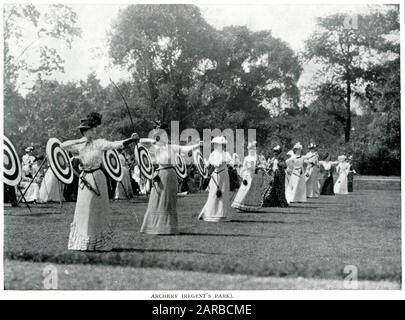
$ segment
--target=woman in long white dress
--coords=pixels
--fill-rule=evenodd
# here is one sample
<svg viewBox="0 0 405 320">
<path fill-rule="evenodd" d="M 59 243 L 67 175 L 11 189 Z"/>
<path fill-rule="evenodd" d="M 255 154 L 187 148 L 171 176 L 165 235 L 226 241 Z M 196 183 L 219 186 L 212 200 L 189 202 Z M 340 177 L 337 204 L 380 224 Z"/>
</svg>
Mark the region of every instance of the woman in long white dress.
<svg viewBox="0 0 405 320">
<path fill-rule="evenodd" d="M 175 163 L 175 155 L 179 153 L 187 154 L 189 152 L 199 148 L 200 144 L 188 146 L 181 146 L 168 143 L 168 139 L 164 130 L 168 129 L 168 126 L 163 124 L 155 129 L 155 139 L 140 139 L 139 143 L 143 144 L 147 147 L 155 146 L 155 160 L 158 167 L 156 170 L 157 174 L 154 179 L 148 205 L 141 228 L 142 233 L 157 235 L 171 235 L 178 234 L 177 197 L 177 175 L 174 167 Z"/>
<path fill-rule="evenodd" d="M 78 155 L 82 172 L 80 176 L 80 180 L 77 201 L 74 214 L 74 218 L 70 228 L 68 247 L 69 250 L 87 251 L 110 251 L 113 247 L 113 237 L 114 235 L 110 219 L 111 213 L 106 176 L 101 170 L 102 157 L 104 151 L 114 149 L 120 149 L 140 139 L 134 133 L 131 138 L 124 140 L 112 142 L 96 138 L 96 127 L 101 124 L 101 115 L 97 113 L 92 113 L 82 120 L 79 129 L 83 136 L 81 139 L 71 140 L 63 142 L 60 146 L 67 151 Z"/>
<path fill-rule="evenodd" d="M 294 145 L 293 150 L 294 155 L 291 159 L 292 172 L 289 180 L 288 193 L 286 195 L 287 201 L 294 202 L 306 202 L 307 200 L 306 188 L 305 173 L 305 158 L 301 154 L 302 150 L 302 146 L 299 142 Z"/>
<path fill-rule="evenodd" d="M 350 164 L 345 161 L 347 157 L 343 155 L 338 157 L 339 164 L 337 165 L 336 169 L 338 176 L 338 178 L 334 186 L 334 193 L 337 194 L 348 194 L 348 176 L 350 169 Z"/>
<path fill-rule="evenodd" d="M 208 222 L 218 222 L 226 219 L 230 214 L 230 184 L 228 170 L 228 165 L 233 165 L 233 161 L 229 153 L 224 151 L 222 147 L 228 143 L 225 137 L 215 137 L 212 141 L 214 147 L 214 151 L 210 155 L 207 162 L 214 167 L 209 184 L 209 192 L 207 200 L 198 218 Z"/>
<path fill-rule="evenodd" d="M 64 184 L 59 181 L 56 176 L 53 172 L 51 168 L 49 167 L 46 172 L 39 191 L 39 197 L 38 202 L 42 203 L 53 202 L 57 202 L 64 201 L 63 196 L 63 192 Z M 62 194 L 62 199 L 61 197 Z"/>
<path fill-rule="evenodd" d="M 318 198 L 320 194 L 319 183 L 318 174 L 319 176 L 319 158 L 318 154 L 315 149 L 316 147 L 315 143 L 310 143 L 308 147 L 309 151 L 305 156 L 306 160 L 304 161 L 307 163 L 305 175 L 306 177 L 306 192 L 308 198 Z"/>
<path fill-rule="evenodd" d="M 121 181 L 117 182 L 114 199 L 117 200 L 129 199 L 133 198 L 133 192 L 130 178 L 131 180 L 129 169 L 128 169 L 126 164 L 126 160 L 123 154 L 121 153 L 120 152 L 119 157 L 120 161 L 123 172 L 123 176 Z"/>
<path fill-rule="evenodd" d="M 292 172 L 293 174 L 294 166 L 294 154 L 292 150 L 291 150 L 286 153 L 287 158 L 285 162 L 286 162 L 285 179 L 285 194 L 286 200 L 288 204 L 291 203 L 292 198 L 292 194 L 291 190 L 292 190 L 290 183 Z"/>
<path fill-rule="evenodd" d="M 246 211 L 246 212 L 258 210 L 262 207 L 263 199 L 264 172 L 265 162 L 261 163 L 256 151 L 257 146 L 257 142 L 255 141 L 248 144 L 248 155 L 244 159 L 241 174 L 243 180 L 232 204 L 232 207 L 242 211 Z"/>
</svg>

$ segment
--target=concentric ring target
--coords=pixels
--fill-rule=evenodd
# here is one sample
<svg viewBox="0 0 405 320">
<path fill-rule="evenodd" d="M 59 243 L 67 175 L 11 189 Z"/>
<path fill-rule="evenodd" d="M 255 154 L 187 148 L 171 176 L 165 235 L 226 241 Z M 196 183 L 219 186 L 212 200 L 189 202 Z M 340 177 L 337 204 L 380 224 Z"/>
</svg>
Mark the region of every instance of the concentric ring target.
<svg viewBox="0 0 405 320">
<path fill-rule="evenodd" d="M 175 169 L 178 176 L 183 179 L 187 177 L 187 169 L 185 161 L 183 156 L 179 153 L 178 152 L 175 156 Z"/>
<path fill-rule="evenodd" d="M 121 163 L 119 157 L 118 152 L 115 150 L 108 150 L 104 152 L 103 157 L 103 165 L 105 169 L 111 178 L 118 182 L 122 180 L 123 176 L 123 171 Z"/>
<path fill-rule="evenodd" d="M 17 186 L 21 180 L 22 176 L 22 169 L 20 160 L 18 155 L 12 143 L 8 138 L 4 136 L 3 164 L 4 176 L 4 183 L 10 186 Z"/>
<path fill-rule="evenodd" d="M 195 150 L 193 154 L 194 163 L 196 166 L 200 174 L 203 178 L 207 178 L 208 176 L 208 170 L 205 164 L 202 154 L 199 150 Z"/>
<path fill-rule="evenodd" d="M 145 147 L 141 145 L 137 145 L 136 147 L 135 145 L 135 154 L 136 160 L 140 168 L 141 174 L 147 179 L 152 179 L 153 177 L 154 168 L 151 159 L 150 155 L 148 151 Z"/>
<path fill-rule="evenodd" d="M 66 151 L 60 147 L 61 142 L 56 138 L 52 138 L 48 140 L 46 147 L 46 152 L 49 164 L 53 172 L 58 179 L 60 181 L 65 184 L 71 184 L 73 181 L 73 169 L 68 155 Z"/>
</svg>

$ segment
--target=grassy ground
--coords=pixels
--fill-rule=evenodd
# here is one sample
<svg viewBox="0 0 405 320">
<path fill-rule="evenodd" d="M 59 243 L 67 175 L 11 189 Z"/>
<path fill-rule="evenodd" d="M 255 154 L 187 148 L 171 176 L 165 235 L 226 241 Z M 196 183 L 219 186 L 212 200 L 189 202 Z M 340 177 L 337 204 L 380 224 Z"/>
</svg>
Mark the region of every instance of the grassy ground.
<svg viewBox="0 0 405 320">
<path fill-rule="evenodd" d="M 49 274 L 50 266 L 57 272 L 57 289 L 64 290 L 130 290 L 135 288 L 139 290 L 255 290 L 309 290 L 315 289 L 320 290 L 337 289 L 342 290 L 348 288 L 342 280 L 294 278 L 260 277 L 245 275 L 236 275 L 212 273 L 189 271 L 175 271 L 163 269 L 126 267 L 97 265 L 63 264 L 36 263 L 21 261 L 13 261 L 7 260 L 5 264 L 8 271 L 5 276 L 5 289 L 11 289 L 40 290 L 44 289 L 44 274 Z M 358 281 L 356 289 L 365 290 L 401 290 L 401 285 L 395 282 L 382 281 Z"/>
<path fill-rule="evenodd" d="M 371 181 L 357 180 L 355 184 L 355 193 L 345 196 L 326 196 L 284 209 L 268 208 L 250 214 L 233 212 L 231 221 L 223 223 L 204 223 L 195 219 L 206 198 L 206 193 L 187 196 L 178 200 L 180 229 L 182 234 L 175 236 L 152 236 L 140 234 L 139 230 L 147 203 L 146 198 L 112 203 L 113 215 L 117 238 L 114 251 L 106 253 L 93 253 L 71 252 L 66 249 L 70 222 L 73 217 L 74 204 L 66 202 L 61 210 L 57 204 L 33 207 L 34 214 L 30 216 L 24 208 L 13 209 L 5 207 L 5 276 L 7 287 L 32 288 L 26 283 L 15 280 L 18 270 L 24 274 L 21 261 L 74 265 L 79 264 L 85 270 L 93 265 L 99 265 L 97 270 L 102 274 L 102 265 L 138 268 L 158 268 L 168 270 L 188 270 L 224 274 L 236 274 L 259 277 L 297 277 L 338 280 L 338 284 L 346 276 L 343 271 L 346 265 L 357 266 L 359 280 L 383 280 L 400 283 L 401 277 L 400 200 L 400 181 Z M 94 278 L 86 276 L 81 288 L 100 288 Z M 119 281 L 116 287 L 139 289 L 140 281 L 123 283 Z M 194 287 L 195 282 L 191 276 L 183 285 Z M 261 285 L 257 284 L 257 288 L 266 289 Z M 156 289 L 161 285 L 156 281 Z"/>
</svg>

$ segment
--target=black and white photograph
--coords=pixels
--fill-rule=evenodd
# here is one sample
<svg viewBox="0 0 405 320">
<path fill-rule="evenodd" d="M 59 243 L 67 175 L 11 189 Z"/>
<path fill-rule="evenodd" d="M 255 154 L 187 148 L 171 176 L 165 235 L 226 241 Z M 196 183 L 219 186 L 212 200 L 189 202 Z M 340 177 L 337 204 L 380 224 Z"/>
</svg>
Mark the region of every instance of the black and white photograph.
<svg viewBox="0 0 405 320">
<path fill-rule="evenodd" d="M 320 290 L 402 292 L 401 185 L 401 45 L 404 11 L 402 2 L 353 1 L 349 4 L 327 1 L 323 3 L 222 2 L 62 3 L 11 2 L 3 4 L 3 153 L 3 227 L 3 279 L 5 292 L 86 291 L 139 292 L 142 299 L 167 298 L 236 299 L 249 292 Z"/>
</svg>

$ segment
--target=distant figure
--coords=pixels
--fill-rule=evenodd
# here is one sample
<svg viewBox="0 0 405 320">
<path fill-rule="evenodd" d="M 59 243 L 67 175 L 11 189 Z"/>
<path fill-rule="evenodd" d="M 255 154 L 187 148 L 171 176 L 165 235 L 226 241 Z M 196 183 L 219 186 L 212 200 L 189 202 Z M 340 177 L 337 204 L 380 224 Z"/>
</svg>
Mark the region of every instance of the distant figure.
<svg viewBox="0 0 405 320">
<path fill-rule="evenodd" d="M 255 141 L 248 144 L 248 155 L 244 159 L 241 174 L 243 180 L 232 204 L 232 207 L 244 212 L 254 211 L 261 208 L 263 201 L 263 195 L 264 175 L 265 162 L 261 162 L 259 157 L 256 152 L 257 142 Z"/>
<path fill-rule="evenodd" d="M 290 158 L 292 169 L 291 175 L 289 181 L 288 193 L 286 196 L 287 200 L 290 200 L 290 202 L 307 202 L 306 185 L 304 170 L 304 164 L 305 158 L 301 154 L 303 146 L 299 142 L 294 145 L 293 150 L 294 155 Z"/>
<path fill-rule="evenodd" d="M 114 199 L 116 200 L 129 199 L 133 198 L 133 192 L 131 183 L 131 179 L 130 175 L 129 170 L 126 165 L 126 160 L 121 151 L 119 154 L 119 159 L 121 163 L 123 174 L 122 180 L 116 183 L 116 187 Z"/>
<path fill-rule="evenodd" d="M 282 152 L 281 148 L 278 144 L 277 146 L 273 148 L 273 156 L 268 163 L 271 171 L 274 178 L 272 187 L 269 193 L 265 197 L 263 203 L 263 207 L 288 207 L 288 203 L 286 199 L 285 192 L 285 179 L 286 181 L 285 172 L 286 164 L 284 159 L 281 154 Z"/>
<path fill-rule="evenodd" d="M 318 179 L 319 167 L 319 161 L 318 154 L 316 151 L 316 146 L 314 143 L 310 143 L 308 147 L 309 151 L 305 156 L 307 165 L 305 174 L 306 178 L 306 192 L 308 198 L 319 198 L 319 183 Z"/>
<path fill-rule="evenodd" d="M 207 200 L 198 218 L 208 222 L 217 222 L 225 220 L 230 214 L 231 209 L 230 206 L 230 193 L 229 195 L 230 186 L 228 169 L 228 165 L 232 165 L 232 159 L 229 153 L 224 150 L 224 146 L 228 143 L 225 137 L 216 137 L 212 139 L 212 143 L 214 146 L 214 150 L 210 155 L 208 159 L 209 164 L 214 168 L 209 184 L 209 192 Z"/>
<path fill-rule="evenodd" d="M 330 157 L 329 153 L 326 153 L 322 160 L 319 162 L 320 166 L 321 178 L 319 182 L 320 184 L 321 195 L 334 195 L 334 180 L 333 176 L 334 166 L 338 164 L 338 162 L 336 161 L 330 161 Z"/>
<path fill-rule="evenodd" d="M 46 172 L 39 191 L 39 197 L 38 202 L 42 203 L 53 202 L 59 202 L 64 200 L 62 195 L 62 200 L 60 195 L 64 193 L 63 192 L 64 184 L 60 182 L 55 175 L 50 167 L 49 167 Z"/>
<path fill-rule="evenodd" d="M 352 156 L 350 155 L 347 162 L 349 165 L 348 182 L 348 191 L 349 193 L 353 192 L 353 186 L 354 174 L 358 173 L 354 170 L 352 163 Z"/>
<path fill-rule="evenodd" d="M 339 164 L 337 165 L 336 170 L 338 174 L 338 178 L 334 186 L 334 193 L 337 194 L 348 194 L 348 181 L 347 177 L 349 172 L 350 164 L 345 161 L 347 157 L 343 155 L 338 157 Z"/>
</svg>

